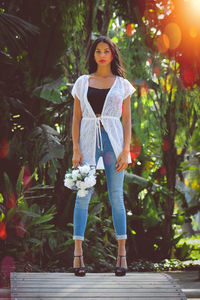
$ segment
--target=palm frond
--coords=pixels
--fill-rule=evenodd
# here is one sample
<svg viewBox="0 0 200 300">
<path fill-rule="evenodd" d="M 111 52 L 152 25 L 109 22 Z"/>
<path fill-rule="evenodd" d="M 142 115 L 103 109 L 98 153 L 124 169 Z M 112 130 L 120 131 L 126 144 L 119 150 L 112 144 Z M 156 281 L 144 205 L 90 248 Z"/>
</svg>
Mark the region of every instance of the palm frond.
<svg viewBox="0 0 200 300">
<path fill-rule="evenodd" d="M 67 86 L 71 87 L 70 86 L 70 84 L 66 83 L 66 79 L 62 76 L 57 79 L 49 82 L 48 83 L 44 83 L 33 90 L 33 95 L 44 99 L 57 104 L 58 103 L 66 102 L 66 97 L 62 95 L 62 91 L 67 90 Z"/>
<path fill-rule="evenodd" d="M 23 49 L 26 49 L 28 39 L 30 35 L 34 35 L 39 33 L 39 28 L 35 26 L 16 16 L 4 13 L 0 13 L 0 33 L 1 31 L 0 40 L 0 46 L 3 48 L 7 47 L 9 52 L 14 53 L 18 52 Z"/>
<path fill-rule="evenodd" d="M 126 171 L 125 172 L 125 181 L 130 184 L 136 184 L 140 186 L 140 187 L 149 188 L 147 187 L 151 188 L 151 190 L 155 192 L 159 190 L 160 192 L 161 193 L 165 195 L 169 195 L 169 191 L 164 190 L 162 186 L 151 182 L 152 181 L 147 180 L 144 178 L 135 174 L 131 174 Z"/>
<path fill-rule="evenodd" d="M 45 124 L 42 124 L 34 129 L 33 134 L 33 139 L 36 143 L 35 147 L 36 151 L 39 155 L 39 162 L 40 166 L 47 163 L 47 162 L 52 161 L 58 159 L 63 159 L 64 155 L 64 147 L 61 143 L 60 140 L 60 136 L 58 132 L 53 128 Z"/>
</svg>

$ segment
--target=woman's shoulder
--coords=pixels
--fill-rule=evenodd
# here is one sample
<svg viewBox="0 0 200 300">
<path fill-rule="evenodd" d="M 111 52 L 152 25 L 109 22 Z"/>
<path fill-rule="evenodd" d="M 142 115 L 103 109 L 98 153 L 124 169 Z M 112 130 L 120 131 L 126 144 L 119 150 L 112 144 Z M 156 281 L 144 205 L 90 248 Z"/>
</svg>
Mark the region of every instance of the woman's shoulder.
<svg viewBox="0 0 200 300">
<path fill-rule="evenodd" d="M 129 80 L 123 77 L 119 76 L 117 76 L 119 80 L 119 81 L 121 84 L 121 85 L 125 86 L 131 84 Z"/>
<path fill-rule="evenodd" d="M 129 80 L 124 77 L 120 76 L 116 76 L 120 79 L 121 82 L 125 83 L 130 82 Z"/>
<path fill-rule="evenodd" d="M 75 81 L 73 85 L 74 85 L 74 87 L 80 88 L 81 86 L 85 85 L 86 81 L 88 77 L 88 75 L 84 74 L 82 75 L 80 75 Z"/>
<path fill-rule="evenodd" d="M 83 94 L 86 81 L 88 75 L 84 74 L 80 76 L 79 76 L 74 83 L 73 86 L 71 93 L 74 98 L 75 96 L 75 95 L 80 99 L 82 98 Z"/>
<path fill-rule="evenodd" d="M 135 91 L 136 90 L 132 83 L 127 79 L 123 77 L 119 77 L 120 83 L 120 85 L 122 89 L 124 91 L 125 99 L 128 95 L 132 95 Z"/>
<path fill-rule="evenodd" d="M 79 76 L 76 80 L 77 81 L 81 81 L 87 79 L 88 75 L 87 74 L 83 74 Z"/>
</svg>

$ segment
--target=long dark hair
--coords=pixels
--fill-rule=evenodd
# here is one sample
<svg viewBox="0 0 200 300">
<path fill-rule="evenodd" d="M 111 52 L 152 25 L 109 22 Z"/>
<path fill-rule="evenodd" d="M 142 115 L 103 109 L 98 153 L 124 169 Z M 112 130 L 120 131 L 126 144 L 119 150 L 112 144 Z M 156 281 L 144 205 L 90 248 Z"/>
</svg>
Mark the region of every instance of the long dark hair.
<svg viewBox="0 0 200 300">
<path fill-rule="evenodd" d="M 90 50 L 88 58 L 87 63 L 89 70 L 89 72 L 90 74 L 96 72 L 97 68 L 97 64 L 94 58 L 94 54 L 96 49 L 97 44 L 101 42 L 108 44 L 113 56 L 113 59 L 111 63 L 111 70 L 114 75 L 117 75 L 124 78 L 125 77 L 125 73 L 123 67 L 122 68 L 122 63 L 119 51 L 117 47 L 112 41 L 111 39 L 105 36 L 100 36 L 94 41 L 90 49 Z"/>
</svg>

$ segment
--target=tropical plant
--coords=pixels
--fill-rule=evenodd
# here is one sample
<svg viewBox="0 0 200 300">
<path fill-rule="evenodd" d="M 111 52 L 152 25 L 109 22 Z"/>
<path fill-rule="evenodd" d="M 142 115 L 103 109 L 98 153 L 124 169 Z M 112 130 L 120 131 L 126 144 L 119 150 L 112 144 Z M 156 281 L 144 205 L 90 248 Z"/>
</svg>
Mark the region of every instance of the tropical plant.
<svg viewBox="0 0 200 300">
<path fill-rule="evenodd" d="M 13 187 L 11 181 L 5 172 L 4 175 L 6 190 L 3 195 L 1 193 L 1 216 L 1 228 L 0 232 L 1 244 L 1 248 L 0 252 L 2 259 L 6 256 L 10 256 L 14 260 L 17 269 L 22 267 L 26 268 L 27 264 L 31 266 L 32 270 L 40 270 L 58 267 L 60 264 L 59 257 L 66 256 L 70 244 L 69 242 L 71 235 L 68 231 L 65 232 L 56 227 L 54 223 L 54 218 L 56 213 L 56 209 L 55 205 L 49 206 L 50 200 L 53 196 L 53 187 L 39 184 L 31 185 L 36 173 L 27 178 L 25 171 L 25 168 L 22 168 L 17 181 L 16 187 Z M 51 262 L 51 258 L 55 257 Z"/>
<path fill-rule="evenodd" d="M 137 220 L 131 225 L 135 236 L 133 237 L 140 250 L 135 251 L 143 256 L 144 254 L 140 248 L 139 244 L 143 245 L 145 233 L 149 234 L 149 241 L 151 244 L 152 253 L 147 254 L 155 259 L 161 259 L 165 257 L 170 257 L 172 248 L 177 242 L 173 239 L 174 233 L 174 223 L 180 219 L 183 212 L 178 210 L 176 217 L 174 214 L 174 206 L 178 193 L 176 189 L 177 176 L 181 176 L 181 164 L 185 158 L 185 154 L 189 146 L 190 137 L 198 130 L 197 116 L 199 113 L 199 104 L 193 101 L 188 105 L 187 99 L 191 99 L 192 95 L 199 89 L 194 85 L 191 91 L 191 85 L 194 81 L 189 85 L 190 89 L 187 88 L 188 85 L 182 75 L 182 68 L 183 66 L 170 50 L 164 54 L 159 52 L 160 48 L 156 44 L 156 37 L 159 41 L 159 34 L 157 35 L 151 31 L 151 26 L 155 25 L 156 31 L 164 25 L 161 20 L 155 23 L 163 8 L 164 10 L 169 9 L 168 13 L 173 15 L 174 11 L 164 5 L 160 7 L 160 12 L 156 7 L 155 3 L 147 5 L 147 12 L 155 11 L 154 25 L 150 23 L 150 17 L 148 14 L 144 15 L 142 26 L 138 26 L 138 22 L 128 25 L 123 21 L 119 24 L 115 23 L 115 32 L 111 31 L 113 38 L 118 44 L 123 55 L 126 59 L 126 65 L 128 68 L 128 78 L 134 85 L 138 85 L 138 93 L 132 97 L 133 125 L 133 138 L 132 155 L 134 159 L 133 168 L 129 168 L 129 172 L 133 172 L 140 176 L 147 178 L 152 184 L 155 182 L 162 186 L 166 193 L 165 195 L 161 191 L 153 194 L 149 189 L 142 189 L 134 184 L 128 186 L 128 211 L 133 215 L 128 217 L 134 219 L 134 214 Z M 146 32 L 145 38 L 141 34 L 141 30 Z M 132 25 L 132 31 L 128 32 L 130 25 Z M 166 14 L 165 25 L 168 20 L 168 16 Z M 151 216 L 147 225 L 148 215 Z M 159 224 L 159 228 L 155 227 L 156 223 Z M 183 109 L 184 105 L 187 105 L 187 109 Z M 125 31 L 128 36 L 124 36 Z M 184 202 L 183 196 L 181 201 Z M 178 47 L 177 51 L 181 51 Z M 182 54 L 186 55 L 186 51 Z M 138 228 L 135 222 L 138 223 Z"/>
</svg>

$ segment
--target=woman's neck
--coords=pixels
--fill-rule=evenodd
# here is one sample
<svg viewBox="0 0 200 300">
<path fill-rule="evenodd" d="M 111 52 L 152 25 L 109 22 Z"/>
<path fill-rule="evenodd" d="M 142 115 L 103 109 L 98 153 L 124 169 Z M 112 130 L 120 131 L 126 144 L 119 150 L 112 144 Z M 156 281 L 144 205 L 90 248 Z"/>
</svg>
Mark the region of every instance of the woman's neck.
<svg viewBox="0 0 200 300">
<path fill-rule="evenodd" d="M 97 70 L 94 74 L 101 77 L 108 77 L 113 76 L 113 74 L 111 70 L 111 68 L 103 67 L 99 67 L 98 65 Z"/>
</svg>

